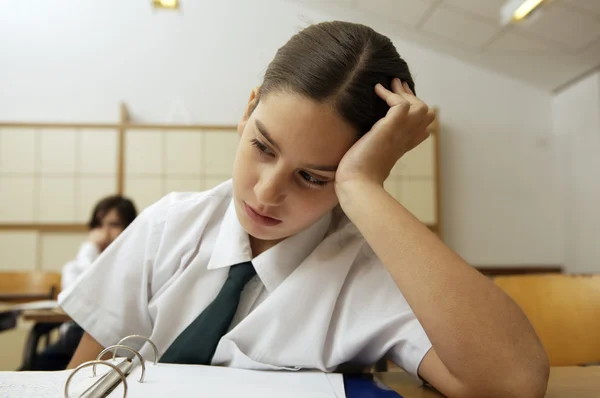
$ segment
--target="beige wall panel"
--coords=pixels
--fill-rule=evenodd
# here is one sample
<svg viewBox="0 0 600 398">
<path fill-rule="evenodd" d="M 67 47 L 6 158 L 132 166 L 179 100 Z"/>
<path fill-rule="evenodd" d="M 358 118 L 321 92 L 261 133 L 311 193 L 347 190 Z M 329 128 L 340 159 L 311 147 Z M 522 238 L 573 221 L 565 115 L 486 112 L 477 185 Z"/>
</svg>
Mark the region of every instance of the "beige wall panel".
<svg viewBox="0 0 600 398">
<path fill-rule="evenodd" d="M 436 211 L 435 180 L 426 180 L 428 179 L 418 180 L 414 179 L 410 180 L 404 179 L 401 183 L 401 187 L 400 202 L 422 222 L 426 224 L 434 224 L 437 222 L 436 217 Z"/>
<path fill-rule="evenodd" d="M 117 183 L 116 176 L 108 177 L 101 177 L 91 176 L 85 177 L 83 176 L 78 178 L 78 184 L 79 184 L 76 195 L 76 222 L 88 222 L 91 216 L 92 211 L 98 201 L 107 196 L 116 194 L 117 188 Z"/>
<path fill-rule="evenodd" d="M 233 163 L 239 139 L 238 133 L 222 131 L 212 132 L 209 131 L 205 133 L 204 148 L 204 174 L 208 177 L 212 177 L 224 175 L 232 176 Z"/>
<path fill-rule="evenodd" d="M 163 183 L 163 179 L 158 177 L 128 177 L 125 182 L 125 195 L 131 198 L 134 202 L 139 212 L 140 211 L 154 203 L 164 196 Z"/>
<path fill-rule="evenodd" d="M 51 223 L 71 223 L 75 221 L 75 179 L 67 177 L 42 177 L 40 184 L 40 193 L 38 209 L 39 221 Z"/>
<path fill-rule="evenodd" d="M 202 173 L 203 134 L 203 133 L 195 131 L 168 131 L 165 138 L 166 144 L 166 153 L 165 172 L 169 175 L 175 174 L 178 175 L 186 175 L 200 176 Z"/>
<path fill-rule="evenodd" d="M 0 234 L 0 271 L 31 271 L 36 269 L 37 255 L 38 233 L 34 231 L 2 231 Z"/>
<path fill-rule="evenodd" d="M 106 130 L 89 130 L 80 132 L 79 154 L 80 164 L 80 173 L 87 174 L 116 174 L 117 170 L 118 142 L 118 135 L 116 131 Z"/>
<path fill-rule="evenodd" d="M 62 130 L 52 129 L 45 129 L 38 132 L 40 135 L 40 173 L 75 173 L 76 169 L 76 137 L 77 131 L 73 129 L 66 129 Z"/>
<path fill-rule="evenodd" d="M 45 271 L 54 271 L 61 272 L 62 268 L 67 262 L 75 259 L 80 246 L 87 239 L 87 233 L 42 233 L 40 237 L 41 251 L 41 269 Z"/>
<path fill-rule="evenodd" d="M 165 180 L 165 190 L 164 194 L 167 194 L 171 192 L 197 192 L 203 190 L 203 180 L 199 177 L 190 177 L 186 178 L 182 177 L 178 178 L 170 177 Z"/>
<path fill-rule="evenodd" d="M 220 177 L 216 176 L 218 177 L 211 177 L 205 178 L 202 182 L 202 190 L 207 190 L 211 189 L 224 182 L 232 178 L 229 176 L 224 176 Z"/>
<path fill-rule="evenodd" d="M 435 174 L 435 145 L 434 147 L 435 136 L 431 136 L 418 146 L 404 155 L 400 160 L 402 173 L 404 175 L 424 177 L 433 177 Z"/>
<path fill-rule="evenodd" d="M 163 146 L 163 133 L 160 131 L 146 131 L 134 130 L 126 132 L 125 163 L 125 173 L 128 175 L 144 175 L 159 174 L 163 173 L 163 159 L 164 155 Z"/>
<path fill-rule="evenodd" d="M 0 173 L 0 223 L 26 223 L 33 222 L 35 218 L 34 210 L 35 184 L 35 179 L 33 175 L 29 176 L 22 176 L 4 175 Z"/>
<path fill-rule="evenodd" d="M 32 173 L 36 171 L 36 133 L 34 129 L 28 129 L 17 128 L 13 129 L 4 129 L 0 130 L 0 172 L 21 173 Z"/>
<path fill-rule="evenodd" d="M 404 164 L 401 158 L 400 160 L 396 162 L 396 163 L 390 172 L 390 177 L 399 177 L 405 174 L 406 174 L 406 164 Z"/>
<path fill-rule="evenodd" d="M 401 196 L 401 186 L 402 184 L 399 178 L 391 176 L 384 183 L 384 187 L 387 192 L 397 200 L 400 200 Z"/>
</svg>

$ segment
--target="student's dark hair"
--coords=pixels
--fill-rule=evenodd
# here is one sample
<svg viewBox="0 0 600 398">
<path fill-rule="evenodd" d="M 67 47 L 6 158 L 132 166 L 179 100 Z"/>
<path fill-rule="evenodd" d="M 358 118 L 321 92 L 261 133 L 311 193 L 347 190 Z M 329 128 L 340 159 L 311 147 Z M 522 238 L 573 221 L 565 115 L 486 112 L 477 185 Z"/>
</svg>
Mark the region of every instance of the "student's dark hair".
<svg viewBox="0 0 600 398">
<path fill-rule="evenodd" d="M 333 21 L 311 25 L 293 36 L 285 45 L 280 48 L 266 70 L 263 83 L 259 90 L 258 99 L 263 98 L 271 92 L 287 92 L 296 93 L 319 102 L 328 102 L 352 125 L 356 128 L 360 136 L 368 132 L 375 123 L 384 116 L 389 108 L 385 102 L 376 95 L 373 87 L 378 83 L 389 89 L 393 78 L 397 77 L 404 82 L 415 92 L 414 83 L 407 64 L 399 55 L 395 47 L 389 38 L 364 25 L 339 21 Z"/>
<path fill-rule="evenodd" d="M 133 202 L 129 199 L 120 195 L 112 195 L 104 198 L 97 203 L 92 213 L 92 215 L 88 225 L 90 229 L 99 227 L 103 218 L 113 209 L 115 209 L 119 216 L 124 228 L 125 228 L 137 217 L 137 211 Z"/>
</svg>

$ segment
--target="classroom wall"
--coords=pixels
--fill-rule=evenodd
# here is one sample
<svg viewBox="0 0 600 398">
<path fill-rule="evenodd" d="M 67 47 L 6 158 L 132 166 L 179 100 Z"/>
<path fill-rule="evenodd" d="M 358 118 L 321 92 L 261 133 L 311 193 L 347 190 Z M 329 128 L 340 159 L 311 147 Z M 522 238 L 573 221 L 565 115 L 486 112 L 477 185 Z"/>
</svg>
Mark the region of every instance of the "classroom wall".
<svg viewBox="0 0 600 398">
<path fill-rule="evenodd" d="M 69 232 L 57 230 L 66 225 L 86 226 L 95 205 L 100 199 L 118 192 L 117 159 L 122 150 L 125 173 L 123 177 L 125 195 L 132 199 L 140 211 L 170 192 L 177 191 L 197 191 L 209 189 L 231 178 L 232 164 L 239 137 L 235 128 L 216 130 L 169 130 L 127 129 L 124 133 L 123 144 L 119 142 L 117 129 L 71 127 L 63 126 L 59 128 L 0 127 L 0 227 L 0 271 L 60 270 L 65 263 L 73 259 L 86 235 L 85 228 L 69 228 Z M 23 224 L 44 225 L 44 231 L 33 228 L 14 230 Z"/>
<path fill-rule="evenodd" d="M 358 20 L 360 15 L 329 15 L 295 2 L 274 0 L 205 2 L 185 1 L 181 13 L 153 11 L 148 2 L 125 2 L 117 0 L 98 2 L 55 2 L 33 0 L 26 2 L 7 2 L 0 14 L 0 43 L 2 87 L 0 91 L 0 121 L 117 121 L 119 102 L 125 101 L 137 121 L 214 124 L 235 124 L 240 117 L 251 88 L 260 82 L 262 73 L 278 47 L 292 34 L 307 23 L 336 18 Z M 443 188 L 442 196 L 444 240 L 474 265 L 561 264 L 564 259 L 563 215 L 555 167 L 555 141 L 552 132 L 551 95 L 500 75 L 417 46 L 393 35 L 393 42 L 412 67 L 419 95 L 440 110 Z M 391 27 L 374 20 L 363 20 L 385 33 L 393 32 Z"/>
<path fill-rule="evenodd" d="M 597 71 L 576 82 L 554 96 L 552 102 L 554 128 L 560 141 L 558 163 L 565 188 L 562 199 L 565 213 L 565 261 L 570 271 L 585 273 L 600 273 L 600 245 L 598 245 L 600 233 L 600 71 Z"/>
<path fill-rule="evenodd" d="M 452 58 L 396 40 L 397 47 L 405 53 L 417 78 L 419 95 L 440 109 L 442 156 L 441 160 L 443 217 L 442 222 L 445 241 L 469 262 L 478 265 L 525 265 L 529 266 L 563 264 L 563 250 L 562 211 L 560 199 L 561 186 L 554 166 L 556 141 L 552 132 L 550 95 L 521 83 L 464 63 Z"/>
</svg>

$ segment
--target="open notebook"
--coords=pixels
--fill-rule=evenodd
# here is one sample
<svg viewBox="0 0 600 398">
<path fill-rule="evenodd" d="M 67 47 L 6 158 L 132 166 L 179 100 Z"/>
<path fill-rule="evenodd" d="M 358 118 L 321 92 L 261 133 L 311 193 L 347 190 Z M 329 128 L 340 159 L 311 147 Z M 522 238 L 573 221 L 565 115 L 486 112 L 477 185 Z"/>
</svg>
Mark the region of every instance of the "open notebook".
<svg viewBox="0 0 600 398">
<path fill-rule="evenodd" d="M 362 377 L 344 378 L 343 374 L 333 374 L 314 371 L 284 372 L 247 370 L 222 367 L 156 363 L 157 350 L 152 342 L 144 336 L 127 336 L 116 345 L 109 347 L 97 356 L 102 357 L 105 353 L 119 349 L 133 352 L 135 360 L 127 358 L 115 358 L 105 361 L 96 360 L 80 365 L 77 369 L 54 372 L 0 372 L 0 397 L 5 398 L 29 397 L 46 398 L 70 397 L 91 398 L 110 397 L 151 398 L 155 397 L 166 398 L 175 397 L 179 398 L 204 396 L 218 398 L 352 398 L 356 397 L 367 398 L 401 397 L 393 391 L 381 387 L 368 378 Z M 146 340 L 155 350 L 154 362 L 144 360 L 137 351 L 123 343 L 130 338 L 140 338 Z"/>
<path fill-rule="evenodd" d="M 107 397 L 190 397 L 204 396 L 230 398 L 248 397 L 273 398 L 285 397 L 294 398 L 346 398 L 342 374 L 328 374 L 320 372 L 285 372 L 257 371 L 220 367 L 191 365 L 164 364 L 143 360 L 137 351 L 123 344 L 129 338 L 142 338 L 154 347 L 153 343 L 143 336 L 130 336 L 120 341 L 118 345 L 108 347 L 98 356 L 101 357 L 107 352 L 123 349 L 134 353 L 135 361 L 125 358 L 115 358 L 105 361 L 91 361 L 75 369 L 55 372 L 0 372 L 0 397 L 37 397 L 41 398 L 76 397 L 94 398 Z"/>
<path fill-rule="evenodd" d="M 127 378 L 127 397 L 135 398 L 142 397 L 195 397 L 199 396 L 237 398 L 242 397 L 279 398 L 283 397 L 298 398 L 345 398 L 342 375 L 313 372 L 280 372 L 254 371 L 217 367 L 147 363 L 145 381 L 140 383 L 141 367 L 136 366 Z M 20 397 L 55 398 L 64 397 L 64 387 L 71 371 L 67 370 L 58 372 L 0 372 L 0 397 Z M 96 395 L 87 389 L 106 376 L 110 368 L 98 366 L 96 377 L 91 378 L 91 369 L 85 369 L 75 375 L 69 385 L 69 397 L 87 397 L 106 396 L 111 398 L 124 396 L 124 384 L 119 381 L 113 390 L 107 395 L 101 392 Z M 119 359 L 112 362 L 118 363 Z"/>
</svg>

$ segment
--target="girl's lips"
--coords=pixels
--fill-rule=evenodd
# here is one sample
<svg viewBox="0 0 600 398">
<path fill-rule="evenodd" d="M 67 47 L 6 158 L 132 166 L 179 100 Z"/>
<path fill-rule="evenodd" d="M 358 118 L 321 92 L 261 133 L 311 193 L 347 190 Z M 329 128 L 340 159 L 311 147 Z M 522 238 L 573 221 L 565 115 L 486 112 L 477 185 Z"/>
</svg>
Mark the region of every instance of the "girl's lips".
<svg viewBox="0 0 600 398">
<path fill-rule="evenodd" d="M 277 219 L 260 214 L 260 213 L 246 203 L 244 201 L 244 209 L 249 218 L 258 224 L 265 226 L 274 226 L 279 224 L 283 221 Z"/>
</svg>

